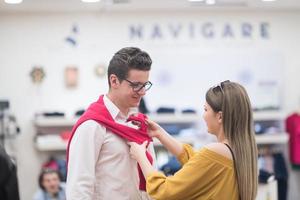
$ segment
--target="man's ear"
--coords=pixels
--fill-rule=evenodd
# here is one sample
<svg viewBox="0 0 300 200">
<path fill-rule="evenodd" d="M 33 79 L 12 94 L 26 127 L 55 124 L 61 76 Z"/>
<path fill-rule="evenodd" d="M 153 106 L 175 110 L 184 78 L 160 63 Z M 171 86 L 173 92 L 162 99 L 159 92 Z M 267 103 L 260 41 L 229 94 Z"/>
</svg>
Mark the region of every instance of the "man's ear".
<svg viewBox="0 0 300 200">
<path fill-rule="evenodd" d="M 120 82 L 118 78 L 115 74 L 111 74 L 109 78 L 110 84 L 112 88 L 117 88 L 115 87 L 119 86 Z"/>
</svg>

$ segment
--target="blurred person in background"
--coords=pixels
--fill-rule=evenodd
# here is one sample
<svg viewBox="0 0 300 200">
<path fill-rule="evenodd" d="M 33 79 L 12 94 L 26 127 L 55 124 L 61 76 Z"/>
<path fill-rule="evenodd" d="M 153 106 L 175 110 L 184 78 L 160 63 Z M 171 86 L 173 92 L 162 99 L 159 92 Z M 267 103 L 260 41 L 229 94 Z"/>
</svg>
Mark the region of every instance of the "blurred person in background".
<svg viewBox="0 0 300 200">
<path fill-rule="evenodd" d="M 43 168 L 40 174 L 38 181 L 40 189 L 35 193 L 33 200 L 66 200 L 65 189 L 65 183 L 61 182 L 61 177 L 59 171 L 49 168 Z"/>
</svg>

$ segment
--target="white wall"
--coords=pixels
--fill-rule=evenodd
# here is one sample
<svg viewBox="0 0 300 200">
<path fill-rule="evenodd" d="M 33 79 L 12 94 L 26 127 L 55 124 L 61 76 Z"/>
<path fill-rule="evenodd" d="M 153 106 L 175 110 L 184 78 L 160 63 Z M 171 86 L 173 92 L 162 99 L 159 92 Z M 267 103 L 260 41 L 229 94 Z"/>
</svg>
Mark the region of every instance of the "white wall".
<svg viewBox="0 0 300 200">
<path fill-rule="evenodd" d="M 206 60 L 215 59 L 225 59 L 228 55 L 232 61 L 235 55 L 244 56 L 255 54 L 270 55 L 281 64 L 282 72 L 279 77 L 283 83 L 281 103 L 284 112 L 288 113 L 300 107 L 300 92 L 299 87 L 300 61 L 299 57 L 300 47 L 300 13 L 292 12 L 222 12 L 164 13 L 157 13 L 118 13 L 89 14 L 85 13 L 71 14 L 0 14 L 0 99 L 7 98 L 11 103 L 11 112 L 17 116 L 22 132 L 20 136 L 12 143 L 18 160 L 21 194 L 23 199 L 31 199 L 33 193 L 37 187 L 37 175 L 39 171 L 41 162 L 46 158 L 47 154 L 37 152 L 33 145 L 34 129 L 32 125 L 32 120 L 36 112 L 45 111 L 64 111 L 68 116 L 72 116 L 75 110 L 85 107 L 101 93 L 107 92 L 106 78 L 100 79 L 94 75 L 94 66 L 99 63 L 107 64 L 113 53 L 125 46 L 138 46 L 149 52 L 153 59 L 153 70 L 151 78 L 154 84 L 146 99 L 151 110 L 155 109 L 160 105 L 173 105 L 179 108 L 191 107 L 201 110 L 206 89 L 221 80 L 234 77 L 223 73 L 229 70 L 228 62 L 224 60 L 225 67 L 212 70 L 210 66 L 201 66 Z M 199 33 L 193 40 L 189 37 L 187 31 L 175 40 L 167 31 L 167 23 L 179 23 L 185 26 L 193 22 L 197 28 L 204 22 L 212 22 L 216 27 L 216 33 L 221 34 L 223 24 L 228 23 L 234 27 L 236 37 L 225 39 L 219 36 L 211 40 L 205 39 Z M 75 89 L 65 89 L 63 76 L 65 66 L 72 64 L 78 65 L 79 71 L 79 86 Z M 42 65 L 46 73 L 44 82 L 37 86 L 32 83 L 29 75 L 33 65 Z M 144 24 L 146 39 L 129 39 L 129 24 Z M 253 23 L 254 31 L 253 39 L 243 39 L 239 34 L 239 25 L 243 22 Z M 75 48 L 65 42 L 64 38 L 71 34 L 71 28 L 73 24 L 77 24 L 79 28 L 79 33 L 76 37 L 79 45 Z M 270 39 L 265 39 L 260 38 L 257 25 L 262 22 L 269 22 Z M 161 26 L 165 35 L 164 39 L 151 39 L 151 28 L 155 23 Z M 165 86 L 159 75 L 165 72 L 170 72 L 179 76 L 169 77 L 172 84 Z M 270 71 L 266 76 L 272 76 L 274 72 Z M 220 60 L 216 63 L 221 65 L 224 61 Z"/>
</svg>

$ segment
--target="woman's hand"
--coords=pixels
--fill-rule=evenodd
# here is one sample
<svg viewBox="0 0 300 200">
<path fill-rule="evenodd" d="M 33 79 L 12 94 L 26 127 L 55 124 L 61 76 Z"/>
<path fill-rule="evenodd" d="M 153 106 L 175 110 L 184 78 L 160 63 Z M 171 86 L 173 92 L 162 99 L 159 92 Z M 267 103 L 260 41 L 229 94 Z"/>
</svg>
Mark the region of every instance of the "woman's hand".
<svg viewBox="0 0 300 200">
<path fill-rule="evenodd" d="M 144 157 L 146 157 L 146 149 L 147 141 L 144 142 L 144 143 L 140 145 L 135 142 L 128 142 L 128 145 L 130 145 L 130 153 L 131 157 L 139 162 Z"/>
<path fill-rule="evenodd" d="M 164 131 L 162 127 L 160 127 L 157 123 L 153 121 L 148 118 L 147 120 L 146 118 L 146 122 L 148 126 L 148 134 L 150 137 L 154 137 L 159 138 L 161 134 L 163 134 Z"/>
<path fill-rule="evenodd" d="M 128 142 L 128 145 L 130 145 L 130 154 L 132 158 L 136 160 L 141 168 L 142 171 L 145 177 L 146 177 L 151 173 L 155 171 L 156 171 L 147 158 L 146 154 L 146 150 L 147 142 L 146 140 L 144 143 L 140 145 L 134 142 Z"/>
</svg>

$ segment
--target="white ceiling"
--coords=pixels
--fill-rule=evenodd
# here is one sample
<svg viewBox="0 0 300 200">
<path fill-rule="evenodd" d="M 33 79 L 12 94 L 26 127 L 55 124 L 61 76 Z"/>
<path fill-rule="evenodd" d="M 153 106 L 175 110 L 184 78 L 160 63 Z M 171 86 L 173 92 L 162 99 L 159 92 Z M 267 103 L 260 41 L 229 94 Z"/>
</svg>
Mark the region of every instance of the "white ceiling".
<svg viewBox="0 0 300 200">
<path fill-rule="evenodd" d="M 158 11 L 164 10 L 168 11 L 197 10 L 224 10 L 228 9 L 241 10 L 300 10 L 300 0 L 279 0 L 272 2 L 263 2 L 260 0 L 216 0 L 216 5 L 207 5 L 204 3 L 192 3 L 186 0 L 102 0 L 97 3 L 84 3 L 79 0 L 23 0 L 23 3 L 13 5 L 4 3 L 4 0 L 0 0 L 0 13 L 9 12 L 80 12 L 87 12 L 120 11 Z"/>
</svg>

